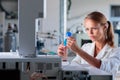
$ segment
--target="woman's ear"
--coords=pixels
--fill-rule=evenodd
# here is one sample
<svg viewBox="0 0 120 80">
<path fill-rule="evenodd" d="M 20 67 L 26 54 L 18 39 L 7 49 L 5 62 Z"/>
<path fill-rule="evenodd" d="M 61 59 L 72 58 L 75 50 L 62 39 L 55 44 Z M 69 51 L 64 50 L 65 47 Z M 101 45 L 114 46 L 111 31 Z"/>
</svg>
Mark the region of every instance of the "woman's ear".
<svg viewBox="0 0 120 80">
<path fill-rule="evenodd" d="M 103 26 L 103 31 L 106 31 L 107 30 L 106 26 Z"/>
<path fill-rule="evenodd" d="M 107 31 L 108 27 L 108 23 L 107 22 L 104 26 L 104 30 Z"/>
</svg>

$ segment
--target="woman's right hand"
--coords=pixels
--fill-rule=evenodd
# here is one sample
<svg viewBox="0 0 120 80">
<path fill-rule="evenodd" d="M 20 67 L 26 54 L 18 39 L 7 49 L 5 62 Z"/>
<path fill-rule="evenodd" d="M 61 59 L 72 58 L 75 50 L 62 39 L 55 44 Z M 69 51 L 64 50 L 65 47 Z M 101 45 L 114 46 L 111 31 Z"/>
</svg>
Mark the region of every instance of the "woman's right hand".
<svg viewBox="0 0 120 80">
<path fill-rule="evenodd" d="M 67 47 L 62 44 L 61 43 L 58 47 L 57 54 L 58 52 L 58 56 L 62 57 L 63 60 L 67 60 Z"/>
</svg>

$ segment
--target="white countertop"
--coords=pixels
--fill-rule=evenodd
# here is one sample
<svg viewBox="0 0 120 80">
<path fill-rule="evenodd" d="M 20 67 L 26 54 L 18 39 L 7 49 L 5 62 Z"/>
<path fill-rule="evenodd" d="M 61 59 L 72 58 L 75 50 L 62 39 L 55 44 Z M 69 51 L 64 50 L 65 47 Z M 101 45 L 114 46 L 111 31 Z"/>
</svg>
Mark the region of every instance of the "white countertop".
<svg viewBox="0 0 120 80">
<path fill-rule="evenodd" d="M 55 58 L 60 58 L 56 55 L 57 56 L 53 55 L 55 56 L 51 55 L 43 55 L 37 56 L 33 58 L 26 58 L 18 55 L 20 54 L 13 52 L 1 52 L 0 55 L 0 62 L 40 62 L 41 60 L 44 61 L 50 62 L 48 61 L 53 62 L 54 62 Z M 69 62 L 62 62 L 62 69 L 65 70 L 85 70 L 89 71 L 89 75 L 111 75 L 111 74 L 96 68 L 89 65 L 81 64 L 82 65 L 74 64 L 69 64 Z M 56 61 L 60 61 L 62 59 L 56 59 Z M 45 59 L 48 58 L 50 59 Z"/>
<path fill-rule="evenodd" d="M 35 57 L 29 58 L 31 57 L 23 57 L 18 54 L 19 53 L 13 52 L 0 52 L 0 62 L 40 62 L 41 60 L 44 61 L 42 60 L 50 62 L 54 61 L 53 62 L 55 61 L 53 60 L 60 61 L 59 57 L 60 59 L 60 57 L 56 55 L 57 56 L 53 55 L 55 56 L 51 55 L 39 55 Z M 49 61 L 49 59 L 50 59 L 50 60 Z"/>
<path fill-rule="evenodd" d="M 111 75 L 113 74 L 108 73 L 104 71 L 94 67 L 87 64 L 79 64 L 81 65 L 75 64 L 69 64 L 69 62 L 62 62 L 62 69 L 65 70 L 85 70 L 89 72 L 89 75 Z"/>
</svg>

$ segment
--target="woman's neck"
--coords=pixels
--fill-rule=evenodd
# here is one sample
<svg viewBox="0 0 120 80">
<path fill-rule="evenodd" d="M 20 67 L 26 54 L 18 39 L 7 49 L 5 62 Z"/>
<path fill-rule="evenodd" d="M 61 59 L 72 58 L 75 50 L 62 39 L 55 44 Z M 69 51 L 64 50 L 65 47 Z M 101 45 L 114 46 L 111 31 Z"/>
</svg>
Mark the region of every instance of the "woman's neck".
<svg viewBox="0 0 120 80">
<path fill-rule="evenodd" d="M 96 57 L 100 51 L 101 51 L 104 46 L 105 46 L 106 42 L 95 42 L 95 48 L 94 53 L 94 57 Z"/>
<path fill-rule="evenodd" d="M 102 43 L 104 42 L 95 42 L 95 47 L 100 50 L 105 46 L 106 42 Z"/>
</svg>

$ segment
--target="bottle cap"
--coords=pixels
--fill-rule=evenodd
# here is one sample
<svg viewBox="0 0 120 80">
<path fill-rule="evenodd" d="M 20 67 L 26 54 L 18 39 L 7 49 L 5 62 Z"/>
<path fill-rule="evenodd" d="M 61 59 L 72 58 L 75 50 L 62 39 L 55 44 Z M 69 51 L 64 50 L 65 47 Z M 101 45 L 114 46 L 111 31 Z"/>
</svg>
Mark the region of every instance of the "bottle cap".
<svg viewBox="0 0 120 80">
<path fill-rule="evenodd" d="M 72 36 L 72 33 L 71 32 L 67 32 L 66 35 L 68 37 Z"/>
</svg>

